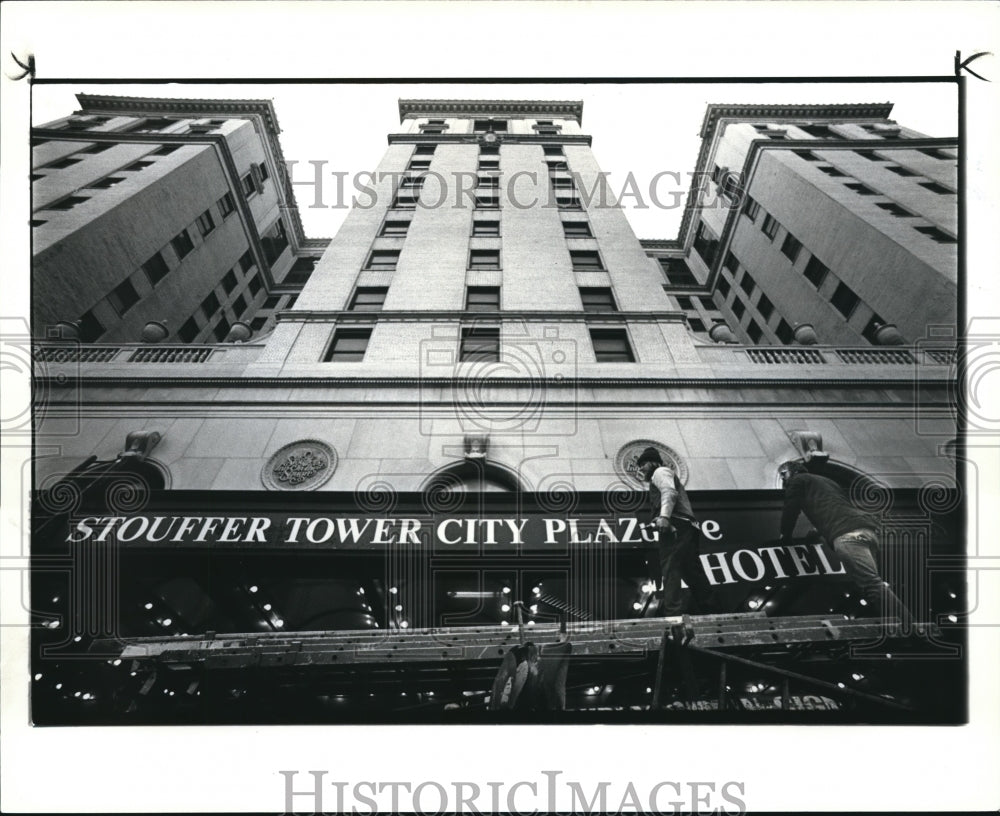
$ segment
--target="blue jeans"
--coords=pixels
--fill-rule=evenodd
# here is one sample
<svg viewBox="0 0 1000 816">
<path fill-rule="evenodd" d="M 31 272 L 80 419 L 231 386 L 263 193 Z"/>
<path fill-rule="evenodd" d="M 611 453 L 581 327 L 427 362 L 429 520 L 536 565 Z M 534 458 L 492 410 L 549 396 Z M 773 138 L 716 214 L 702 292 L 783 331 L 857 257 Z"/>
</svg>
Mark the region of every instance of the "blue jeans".
<svg viewBox="0 0 1000 816">
<path fill-rule="evenodd" d="M 878 540 L 874 530 L 860 529 L 838 536 L 832 543 L 833 549 L 844 565 L 847 575 L 857 584 L 874 615 L 881 617 L 899 617 L 904 623 L 912 620 L 910 612 L 883 581 L 880 574 L 877 561 L 878 547 Z"/>
</svg>

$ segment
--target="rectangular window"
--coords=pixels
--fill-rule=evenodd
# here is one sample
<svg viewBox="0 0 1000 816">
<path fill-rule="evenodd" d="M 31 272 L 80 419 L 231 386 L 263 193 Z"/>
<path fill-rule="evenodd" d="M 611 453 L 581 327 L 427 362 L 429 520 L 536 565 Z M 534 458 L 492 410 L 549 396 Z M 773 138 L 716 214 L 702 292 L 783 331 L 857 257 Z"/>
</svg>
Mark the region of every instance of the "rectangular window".
<svg viewBox="0 0 1000 816">
<path fill-rule="evenodd" d="M 485 311 L 492 312 L 499 311 L 500 307 L 500 291 L 499 287 L 468 287 L 466 293 L 466 298 L 465 309 L 468 311 Z"/>
<path fill-rule="evenodd" d="M 37 219 L 30 219 L 30 226 L 33 228 L 39 227 L 47 222 L 45 220 Z"/>
<path fill-rule="evenodd" d="M 570 210 L 575 211 L 582 210 L 580 199 L 574 196 L 572 197 L 557 197 L 556 200 L 557 208 L 561 210 Z"/>
<path fill-rule="evenodd" d="M 254 276 L 249 279 L 248 289 L 254 297 L 260 292 L 262 285 L 259 275 L 255 274 Z"/>
<path fill-rule="evenodd" d="M 386 271 L 393 271 L 396 269 L 400 253 L 400 250 L 373 250 L 369 258 L 365 268 L 369 270 Z"/>
<path fill-rule="evenodd" d="M 420 131 L 422 134 L 435 135 L 439 135 L 445 133 L 447 129 L 447 125 L 425 124 L 420 125 Z"/>
<path fill-rule="evenodd" d="M 462 328 L 459 357 L 460 361 L 481 362 L 499 362 L 500 339 L 498 327 L 486 326 L 471 326 Z"/>
<path fill-rule="evenodd" d="M 95 143 L 86 148 L 79 151 L 78 152 L 82 154 L 97 154 L 110 149 L 116 145 L 114 143 L 107 142 L 103 143 Z"/>
<path fill-rule="evenodd" d="M 822 161 L 816 154 L 811 151 L 807 150 L 794 150 L 794 154 L 807 161 L 814 162 Z"/>
<path fill-rule="evenodd" d="M 388 220 L 384 222 L 380 235 L 387 237 L 401 237 L 407 234 L 410 223 L 408 220 Z"/>
<path fill-rule="evenodd" d="M 220 304 L 218 298 L 214 292 L 210 292 L 201 303 L 200 307 L 204 315 L 207 319 L 211 319 L 211 318 L 219 308 Z"/>
<path fill-rule="evenodd" d="M 897 175 L 904 177 L 912 177 L 920 175 L 902 166 L 892 165 L 887 165 L 885 169 Z"/>
<path fill-rule="evenodd" d="M 247 304 L 243 295 L 239 295 L 233 302 L 232 307 L 234 315 L 241 317 L 247 308 Z"/>
<path fill-rule="evenodd" d="M 230 269 L 222 279 L 222 284 L 225 292 L 228 294 L 232 293 L 238 284 L 236 276 L 232 270 Z"/>
<path fill-rule="evenodd" d="M 508 124 L 506 120 L 501 120 L 488 119 L 484 120 L 474 120 L 473 132 L 478 133 L 497 132 L 506 133 L 508 129 Z"/>
<path fill-rule="evenodd" d="M 574 190 L 575 188 L 574 182 L 572 178 L 553 176 L 551 182 L 554 189 L 561 190 Z"/>
<path fill-rule="evenodd" d="M 109 295 L 108 300 L 119 316 L 123 316 L 127 311 L 139 301 L 139 296 L 131 282 L 129 280 L 125 280 L 114 289 Z"/>
<path fill-rule="evenodd" d="M 845 284 L 841 281 L 838 285 L 831 298 L 831 304 L 848 320 L 854 312 L 859 302 L 858 296 Z"/>
<path fill-rule="evenodd" d="M 140 171 L 153 165 L 153 161 L 148 161 L 140 160 L 127 165 L 121 169 L 122 171 L 133 172 Z"/>
<path fill-rule="evenodd" d="M 416 146 L 413 155 L 416 156 L 433 156 L 437 146 L 433 144 L 422 144 Z"/>
<path fill-rule="evenodd" d="M 210 211 L 206 210 L 196 219 L 197 226 L 202 237 L 204 237 L 211 233 L 215 228 L 215 224 Z"/>
<path fill-rule="evenodd" d="M 780 342 L 787 345 L 792 343 L 794 339 L 794 335 L 792 327 L 783 319 L 781 318 L 775 332 Z"/>
<path fill-rule="evenodd" d="M 226 192 L 217 202 L 220 212 L 223 218 L 227 217 L 235 211 L 235 204 L 231 193 Z"/>
<path fill-rule="evenodd" d="M 410 161 L 406 171 L 415 172 L 421 172 L 428 171 L 432 160 L 426 159 L 414 159 Z"/>
<path fill-rule="evenodd" d="M 744 213 L 748 216 L 751 221 L 755 220 L 761 208 L 758 202 L 748 195 L 747 195 L 744 207 Z"/>
<path fill-rule="evenodd" d="M 180 259 L 182 259 L 193 250 L 194 246 L 187 229 L 181 231 L 178 235 L 171 239 L 171 244 Z"/>
<path fill-rule="evenodd" d="M 731 285 L 725 278 L 720 276 L 717 281 L 716 290 L 721 294 L 724 300 L 728 296 L 731 290 Z"/>
<path fill-rule="evenodd" d="M 261 309 L 273 309 L 277 308 L 280 302 L 281 298 L 280 296 L 270 296 L 272 297 L 267 297 L 262 305 Z"/>
<path fill-rule="evenodd" d="M 557 172 L 568 172 L 568 163 L 563 159 L 551 159 L 546 161 L 547 166 L 547 170 L 550 174 Z"/>
<path fill-rule="evenodd" d="M 125 180 L 121 177 L 109 176 L 102 179 L 100 179 L 87 186 L 87 189 L 107 189 Z"/>
<path fill-rule="evenodd" d="M 199 332 L 199 328 L 194 318 L 192 316 L 182 325 L 178 332 L 178 337 L 182 342 L 189 343 L 193 342 Z"/>
<path fill-rule="evenodd" d="M 831 166 L 821 166 L 817 168 L 817 169 L 831 177 L 835 177 L 842 178 L 847 176 L 844 173 Z"/>
<path fill-rule="evenodd" d="M 683 310 L 690 310 L 694 309 L 694 306 L 692 298 L 684 296 L 677 296 L 676 299 L 679 308 Z"/>
<path fill-rule="evenodd" d="M 802 244 L 789 232 L 784 240 L 780 251 L 793 263 L 796 261 L 802 248 Z"/>
<path fill-rule="evenodd" d="M 359 286 L 355 291 L 347 310 L 351 312 L 381 312 L 385 302 L 385 298 L 389 293 L 389 289 L 384 286 Z"/>
<path fill-rule="evenodd" d="M 607 287 L 579 287 L 580 295 L 584 311 L 601 313 L 606 312 L 618 312 L 611 288 Z"/>
<path fill-rule="evenodd" d="M 573 271 L 603 271 L 605 268 L 600 257 L 600 254 L 596 251 L 572 250 L 570 253 Z"/>
<path fill-rule="evenodd" d="M 687 323 L 690 330 L 697 333 L 703 333 L 707 330 L 704 323 L 700 318 L 687 317 Z"/>
<path fill-rule="evenodd" d="M 724 258 L 723 267 L 726 270 L 735 277 L 738 267 L 738 261 L 730 250 Z"/>
<path fill-rule="evenodd" d="M 918 185 L 930 191 L 940 195 L 955 195 L 955 191 L 951 190 L 936 182 L 928 181 L 930 182 L 922 182 Z"/>
<path fill-rule="evenodd" d="M 698 227 L 693 244 L 693 248 L 701 257 L 707 266 L 711 267 L 715 260 L 719 244 L 718 238 L 703 221 Z"/>
<path fill-rule="evenodd" d="M 148 279 L 150 284 L 154 286 L 168 274 L 169 270 L 165 260 L 160 252 L 157 252 L 141 266 Z"/>
<path fill-rule="evenodd" d="M 400 193 L 395 198 L 392 204 L 392 209 L 415 209 L 418 202 L 418 197 L 411 193 Z"/>
<path fill-rule="evenodd" d="M 593 236 L 588 223 L 584 221 L 563 221 L 562 224 L 565 238 L 592 238 Z"/>
<path fill-rule="evenodd" d="M 744 316 L 746 309 L 745 304 L 738 298 L 733 301 L 732 307 L 732 311 L 738 318 L 742 318 Z"/>
<path fill-rule="evenodd" d="M 752 320 L 748 323 L 747 333 L 753 343 L 759 342 L 763 333 L 761 328 L 756 321 Z"/>
<path fill-rule="evenodd" d="M 180 145 L 170 144 L 168 145 L 163 145 L 156 150 L 150 155 L 160 156 L 172 154 L 174 152 L 179 149 Z"/>
<path fill-rule="evenodd" d="M 472 227 L 472 235 L 476 237 L 500 237 L 500 222 L 496 220 L 474 220 Z"/>
<path fill-rule="evenodd" d="M 295 304 L 298 298 L 298 294 L 293 294 L 289 296 L 284 308 L 291 309 Z"/>
<path fill-rule="evenodd" d="M 85 202 L 90 200 L 88 197 L 72 195 L 63 198 L 42 208 L 46 210 L 55 210 L 62 211 L 69 210 Z"/>
<path fill-rule="evenodd" d="M 755 289 L 755 282 L 748 272 L 745 271 L 740 281 L 740 287 L 748 296 L 752 296 Z"/>
<path fill-rule="evenodd" d="M 499 160 L 495 159 L 484 159 L 480 158 L 477 169 L 480 172 L 499 171 Z"/>
<path fill-rule="evenodd" d="M 934 226 L 921 226 L 914 228 L 918 231 L 931 238 L 938 243 L 957 243 L 957 239 L 940 229 Z"/>
<path fill-rule="evenodd" d="M 42 167 L 41 169 L 63 169 L 74 165 L 80 163 L 81 159 L 71 158 L 63 158 Z"/>
<path fill-rule="evenodd" d="M 683 258 L 660 258 L 659 263 L 669 285 L 674 286 L 697 286 L 698 282 Z"/>
<path fill-rule="evenodd" d="M 500 149 L 498 145 L 480 145 L 479 157 L 499 157 Z"/>
<path fill-rule="evenodd" d="M 499 189 L 499 177 L 492 175 L 478 175 L 476 182 L 476 188 L 480 190 L 491 191 L 495 191 Z"/>
<path fill-rule="evenodd" d="M 593 347 L 597 362 L 610 362 L 615 363 L 635 361 L 629 342 L 626 331 L 621 329 L 591 329 L 590 333 Z"/>
<path fill-rule="evenodd" d="M 828 268 L 814 256 L 812 256 L 803 271 L 805 277 L 816 289 L 820 288 L 829 272 Z"/>
<path fill-rule="evenodd" d="M 564 153 L 562 145 L 543 145 L 543 154 L 546 156 L 563 156 Z"/>
<path fill-rule="evenodd" d="M 491 194 L 487 191 L 482 193 L 477 193 L 475 197 L 475 209 L 486 210 L 499 209 L 499 198 L 495 195 Z"/>
<path fill-rule="evenodd" d="M 767 214 L 761 227 L 763 232 L 769 239 L 773 240 L 778 231 L 779 223 L 769 214 Z"/>
<path fill-rule="evenodd" d="M 488 249 L 474 249 L 470 251 L 468 268 L 471 270 L 500 270 L 500 251 Z"/>
<path fill-rule="evenodd" d="M 177 120 L 166 118 L 145 118 L 123 129 L 121 132 L 154 132 L 163 130 L 175 124 Z"/>
<path fill-rule="evenodd" d="M 845 186 L 860 195 L 869 196 L 876 196 L 881 194 L 861 183 L 847 183 Z"/>
<path fill-rule="evenodd" d="M 770 318 L 774 311 L 774 307 L 772 303 L 766 295 L 762 293 L 757 304 L 757 309 L 759 313 L 766 321 Z"/>
<path fill-rule="evenodd" d="M 254 178 L 252 173 L 247 173 L 241 180 L 242 190 L 245 197 L 250 198 L 258 192 Z"/>
<path fill-rule="evenodd" d="M 246 251 L 240 258 L 238 263 L 242 273 L 246 273 L 254 264 L 254 262 L 250 251 Z"/>
<path fill-rule="evenodd" d="M 912 213 L 894 202 L 876 202 L 876 206 L 896 216 L 903 217 L 916 217 L 914 213 Z"/>
<path fill-rule="evenodd" d="M 797 127 L 815 138 L 834 138 L 841 139 L 845 138 L 839 134 L 832 131 L 828 125 L 797 125 Z"/>
<path fill-rule="evenodd" d="M 222 342 L 227 336 L 231 327 L 229 322 L 223 315 L 213 329 L 213 334 L 217 341 Z"/>
<path fill-rule="evenodd" d="M 80 325 L 80 338 L 83 343 L 91 343 L 97 341 L 101 335 L 105 333 L 105 328 L 94 314 L 92 310 L 89 310 L 81 316 L 79 321 Z"/>
<path fill-rule="evenodd" d="M 251 324 L 251 329 L 255 332 L 259 332 L 263 329 L 267 322 L 268 318 L 264 317 L 259 317 L 252 320 Z"/>
<path fill-rule="evenodd" d="M 269 172 L 265 162 L 263 162 L 256 165 L 258 172 L 260 178 L 262 182 L 269 179 Z"/>
<path fill-rule="evenodd" d="M 917 149 L 923 154 L 934 158 L 946 160 L 954 160 L 957 158 L 941 150 L 930 148 Z"/>
<path fill-rule="evenodd" d="M 401 179 L 400 190 L 418 191 L 422 188 L 424 181 L 424 177 L 420 176 L 407 176 Z"/>
</svg>

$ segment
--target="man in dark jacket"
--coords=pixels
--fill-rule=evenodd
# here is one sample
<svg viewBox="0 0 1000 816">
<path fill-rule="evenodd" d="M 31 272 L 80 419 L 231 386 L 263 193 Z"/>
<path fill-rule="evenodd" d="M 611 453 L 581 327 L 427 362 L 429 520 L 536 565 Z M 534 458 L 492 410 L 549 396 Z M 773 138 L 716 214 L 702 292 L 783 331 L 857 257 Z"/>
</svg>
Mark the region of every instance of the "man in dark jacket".
<svg viewBox="0 0 1000 816">
<path fill-rule="evenodd" d="M 781 521 L 780 535 L 783 542 L 789 541 L 800 513 L 804 514 L 841 560 L 849 577 L 858 585 L 873 614 L 881 617 L 896 616 L 905 622 L 911 619 L 909 611 L 883 581 L 879 573 L 877 522 L 869 515 L 858 510 L 850 501 L 845 491 L 831 479 L 808 472 L 803 462 L 790 461 L 783 464 L 778 470 L 783 482 L 785 503 Z"/>
<path fill-rule="evenodd" d="M 657 449 L 650 446 L 644 450 L 637 460 L 637 467 L 643 479 L 649 483 L 650 504 L 653 521 L 658 530 L 658 554 L 664 586 L 660 612 L 664 616 L 680 615 L 685 611 L 681 591 L 682 577 L 690 589 L 693 602 L 689 611 L 704 614 L 712 610 L 711 592 L 709 584 L 698 558 L 699 524 L 693 513 L 689 499 L 673 468 L 665 465 Z"/>
</svg>

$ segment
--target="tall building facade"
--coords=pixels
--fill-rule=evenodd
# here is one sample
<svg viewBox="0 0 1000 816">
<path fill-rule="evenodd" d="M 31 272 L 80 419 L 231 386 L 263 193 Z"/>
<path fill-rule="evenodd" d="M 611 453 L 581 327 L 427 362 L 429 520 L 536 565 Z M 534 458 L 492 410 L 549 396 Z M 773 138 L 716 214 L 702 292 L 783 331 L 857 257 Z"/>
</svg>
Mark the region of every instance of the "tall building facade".
<svg viewBox="0 0 1000 816">
<path fill-rule="evenodd" d="M 847 618 L 865 614 L 832 557 L 808 541 L 777 547 L 779 464 L 798 458 L 839 481 L 886 523 L 891 580 L 921 618 L 962 608 L 965 587 L 944 574 L 925 576 L 930 552 L 959 553 L 952 402 L 956 301 L 952 140 L 925 139 L 888 121 L 889 106 L 710 107 L 687 213 L 678 240 L 640 241 L 613 200 L 594 200 L 603 178 L 582 125 L 583 103 L 566 101 L 402 100 L 400 122 L 371 180 L 292 303 L 281 301 L 265 334 L 234 345 L 209 317 L 241 295 L 252 266 L 227 291 L 226 278 L 248 250 L 263 279 L 254 308 L 283 287 L 299 258 L 319 248 L 301 236 L 266 103 L 84 99 L 85 113 L 180 111 L 231 111 L 225 122 L 179 120 L 141 138 L 115 117 L 94 126 L 115 128 L 115 148 L 90 155 L 78 143 L 105 131 L 73 130 L 71 144 L 54 141 L 61 157 L 86 157 L 64 173 L 141 140 L 147 166 L 36 227 L 37 282 L 71 274 L 57 259 L 77 241 L 82 254 L 151 231 L 123 262 L 69 280 L 71 300 L 35 285 L 38 379 L 49 387 L 38 424 L 35 476 L 41 549 L 107 544 L 128 585 L 112 588 L 122 613 L 81 622 L 91 645 L 112 638 L 189 638 L 202 633 L 380 629 L 397 633 L 429 627 L 540 625 L 562 616 L 583 620 L 636 619 L 656 614 L 655 563 L 639 526 L 647 503 L 634 461 L 650 445 L 673 463 L 704 519 L 701 563 L 725 610 L 785 615 L 829 612 Z M 328 716 L 338 696 L 384 707 L 403 689 L 463 704 L 489 685 L 472 674 L 380 678 L 376 703 L 355 700 L 349 683 L 320 691 L 305 716 Z M 215 225 L 200 244 L 208 265 L 186 268 L 172 241 L 184 229 L 198 251 L 199 217 L 208 210 Z M 576 695 L 578 707 L 635 705 L 647 683 L 621 679 L 614 670 L 619 697 Z M 185 292 L 161 300 L 144 266 L 157 252 Z M 84 314 L 81 343 L 42 333 L 42 324 Z M 84 716 L 48 686 L 40 695 L 55 720 Z M 140 343 L 135 333 L 146 319 L 166 322 L 172 333 L 158 343 Z M 140 481 L 124 498 L 100 486 L 123 470 Z M 230 238 L 219 201 L 241 192 Z M 134 286 L 136 304 L 116 322 L 123 280 Z M 202 309 L 195 335 L 173 335 L 178 320 Z M 63 506 L 56 500 L 66 482 L 83 483 L 82 498 Z M 267 253 L 272 224 L 282 222 L 289 246 Z M 183 147 L 148 159 L 175 128 Z M 63 598 L 52 576 L 38 575 L 37 592 Z M 960 709 L 961 683 L 950 663 L 944 679 Z M 35 218 L 45 220 L 58 200 L 37 198 Z M 153 219 L 149 195 L 172 205 Z M 207 146 L 199 127 L 223 129 Z M 201 309 L 210 289 L 218 308 Z M 68 633 L 42 631 L 54 643 Z"/>
<path fill-rule="evenodd" d="M 213 343 L 227 340 L 234 325 L 243 324 L 232 336 L 243 340 L 272 326 L 275 311 L 292 305 L 327 242 L 305 238 L 285 174 L 274 107 L 267 101 L 209 104 L 199 101 L 121 99 L 80 95 L 80 112 L 32 130 L 33 325 L 39 338 L 53 331 L 77 336 L 85 342 L 142 342 L 143 335 L 185 343 Z"/>
</svg>

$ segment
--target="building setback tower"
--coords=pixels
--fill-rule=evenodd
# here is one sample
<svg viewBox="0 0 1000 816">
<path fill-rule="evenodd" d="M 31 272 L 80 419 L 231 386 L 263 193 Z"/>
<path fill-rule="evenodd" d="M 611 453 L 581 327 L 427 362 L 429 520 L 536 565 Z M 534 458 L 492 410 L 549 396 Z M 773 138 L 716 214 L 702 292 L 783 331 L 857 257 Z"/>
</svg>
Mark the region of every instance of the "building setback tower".
<svg viewBox="0 0 1000 816">
<path fill-rule="evenodd" d="M 69 330 L 66 323 L 79 323 L 73 334 L 86 342 L 139 342 L 148 323 L 161 323 L 147 330 L 147 335 L 189 344 L 223 342 L 238 322 L 258 333 L 272 326 L 274 310 L 292 305 L 326 241 L 305 239 L 285 174 L 274 110 L 269 101 L 218 102 L 118 98 L 80 95 L 81 111 L 32 131 L 32 189 L 34 272 L 33 325 L 37 338 Z M 245 339 L 250 332 L 238 329 L 231 339 Z"/>
<path fill-rule="evenodd" d="M 131 578 L 119 589 L 121 615 L 84 605 L 80 647 L 152 637 L 128 652 L 154 675 L 137 674 L 134 704 L 156 722 L 174 709 L 139 699 L 164 682 L 157 662 L 187 636 L 202 650 L 237 650 L 218 667 L 285 668 L 294 674 L 212 675 L 212 706 L 191 699 L 192 720 L 256 716 L 255 699 L 297 721 L 396 711 L 416 693 L 437 712 L 487 695 L 496 667 L 442 664 L 397 671 L 391 648 L 365 679 L 332 670 L 372 656 L 345 647 L 341 630 L 404 633 L 431 627 L 546 625 L 655 618 L 657 568 L 644 529 L 649 503 L 635 461 L 650 446 L 672 464 L 703 521 L 699 560 L 722 611 L 773 616 L 866 614 L 836 558 L 800 527 L 794 542 L 776 542 L 782 501 L 777 468 L 795 459 L 839 483 L 885 525 L 886 578 L 920 620 L 962 609 L 965 588 L 946 573 L 928 573 L 930 552 L 960 556 L 952 406 L 957 310 L 953 181 L 955 140 L 928 139 L 891 123 L 889 105 L 710 107 L 684 221 L 677 239 L 639 240 L 603 182 L 578 101 L 401 100 L 400 121 L 369 183 L 329 244 L 302 237 L 269 103 L 81 97 L 85 120 L 35 131 L 55 153 L 38 165 L 79 158 L 36 183 L 35 355 L 47 402 L 38 422 L 36 546 L 52 556 L 79 544 L 68 572 L 87 575 L 110 542 L 109 563 Z M 629 707 L 644 699 L 649 679 L 625 660 L 608 667 L 596 658 L 576 677 L 571 708 Z M 957 722 L 963 702 L 958 663 L 924 661 L 920 684 L 953 692 L 930 716 Z M 117 721 L 113 711 L 86 716 L 47 685 L 37 698 L 49 721 Z M 265 320 L 247 343 L 224 342 L 235 319 Z M 264 656 L 254 637 L 215 640 L 210 631 L 286 637 Z M 146 321 L 166 321 L 170 336 L 157 345 L 139 342 Z M 65 598 L 57 575 L 38 572 L 38 597 Z M 124 473 L 140 485 L 126 499 L 101 485 Z M 46 327 L 81 318 L 79 342 Z M 60 505 L 66 483 L 82 485 L 80 502 Z M 39 634 L 37 656 L 66 632 Z M 193 246 L 182 258 L 173 241 L 184 230 Z M 88 194 L 87 184 L 119 176 L 125 179 Z M 609 655 L 623 644 L 610 641 L 588 655 Z M 455 657 L 435 646 L 429 662 Z M 44 199 L 41 184 L 62 185 Z"/>
</svg>

